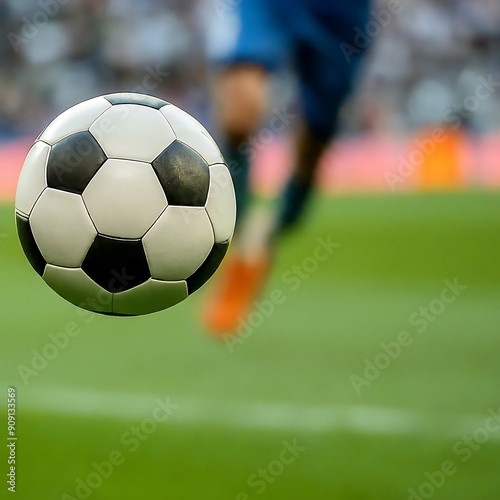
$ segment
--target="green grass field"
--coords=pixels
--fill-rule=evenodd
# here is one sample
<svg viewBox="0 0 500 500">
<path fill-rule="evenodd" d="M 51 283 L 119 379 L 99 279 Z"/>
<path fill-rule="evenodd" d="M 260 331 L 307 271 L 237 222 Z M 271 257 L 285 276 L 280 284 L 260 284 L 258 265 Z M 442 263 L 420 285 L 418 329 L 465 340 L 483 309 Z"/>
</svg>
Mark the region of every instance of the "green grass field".
<svg viewBox="0 0 500 500">
<path fill-rule="evenodd" d="M 458 500 L 497 500 L 500 494 L 500 423 L 483 428 L 490 414 L 500 410 L 500 194 L 476 192 L 464 194 L 437 194 L 402 196 L 350 196 L 318 200 L 308 225 L 284 242 L 263 301 L 281 292 L 282 303 L 230 349 L 226 343 L 211 339 L 201 330 L 196 312 L 205 291 L 169 311 L 144 318 L 114 318 L 83 315 L 56 295 L 32 272 L 17 242 L 11 207 L 0 207 L 1 334 L 0 339 L 0 429 L 5 444 L 7 387 L 17 388 L 17 498 L 51 500 L 85 498 L 100 500 L 174 499 L 245 500 L 249 499 L 378 500 L 409 499 L 411 487 L 423 498 Z M 341 246 L 326 260 L 312 265 L 317 239 L 330 237 Z M 390 361 L 356 392 L 351 376 L 364 377 L 366 362 L 379 363 Z M 177 406 L 165 422 L 155 423 L 157 399 L 169 398 Z M 68 328 L 76 333 L 62 350 L 50 351 L 51 337 Z M 392 359 L 385 356 L 381 344 L 395 342 L 404 331 L 406 343 Z M 440 300 L 446 280 L 468 287 L 452 297 L 447 304 Z M 118 460 L 111 473 L 97 475 L 92 464 L 110 460 L 110 454 Z M 44 351 L 54 358 L 33 369 L 32 357 Z M 295 442 L 301 447 L 295 457 L 282 451 Z M 7 450 L 3 444 L 2 475 L 7 474 Z M 92 484 L 77 493 L 77 478 Z M 135 426 L 142 428 L 140 438 L 130 439 Z M 290 281 L 300 265 L 304 277 Z M 22 378 L 19 365 L 33 370 Z M 11 498 L 3 482 L 1 498 Z M 448 475 L 434 473 L 446 464 Z M 434 474 L 434 487 L 425 474 Z"/>
</svg>

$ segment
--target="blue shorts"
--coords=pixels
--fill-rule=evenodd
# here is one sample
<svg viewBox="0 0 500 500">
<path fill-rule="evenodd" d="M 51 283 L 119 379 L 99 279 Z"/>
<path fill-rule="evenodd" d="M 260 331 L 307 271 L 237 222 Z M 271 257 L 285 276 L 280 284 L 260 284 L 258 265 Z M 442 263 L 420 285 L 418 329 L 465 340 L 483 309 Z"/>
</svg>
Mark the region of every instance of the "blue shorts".
<svg viewBox="0 0 500 500">
<path fill-rule="evenodd" d="M 289 64 L 297 74 L 304 118 L 311 132 L 322 138 L 329 138 L 335 132 L 339 109 L 350 91 L 361 59 L 361 50 L 354 45 L 355 27 L 363 29 L 369 18 L 369 0 L 240 0 L 232 13 L 236 36 L 231 43 L 226 43 L 226 49 L 217 62 L 225 66 L 241 63 L 252 63 L 260 65 L 271 72 Z M 346 46 L 356 47 L 354 52 Z"/>
</svg>

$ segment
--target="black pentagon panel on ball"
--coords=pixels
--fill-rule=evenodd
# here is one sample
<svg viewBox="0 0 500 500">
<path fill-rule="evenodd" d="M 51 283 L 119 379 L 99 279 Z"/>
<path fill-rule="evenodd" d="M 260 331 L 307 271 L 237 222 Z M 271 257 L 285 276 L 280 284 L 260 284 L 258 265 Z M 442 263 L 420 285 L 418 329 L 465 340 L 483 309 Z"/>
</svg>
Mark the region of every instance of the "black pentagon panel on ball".
<svg viewBox="0 0 500 500">
<path fill-rule="evenodd" d="M 229 246 L 229 242 L 223 243 L 216 243 L 208 256 L 201 266 L 186 280 L 189 294 L 193 293 L 203 286 L 212 276 L 216 271 L 224 258 Z"/>
<path fill-rule="evenodd" d="M 125 104 L 134 104 L 141 105 L 153 108 L 158 110 L 165 106 L 169 104 L 168 102 L 158 98 L 151 96 L 142 94 L 134 93 L 127 93 L 119 93 L 111 94 L 104 96 L 112 105 Z"/>
<path fill-rule="evenodd" d="M 50 152 L 47 167 L 47 183 L 49 187 L 77 194 L 82 194 L 90 181 L 99 169 L 107 159 L 106 155 L 90 132 L 86 131 L 73 134 L 63 139 L 54 145 Z"/>
<path fill-rule="evenodd" d="M 105 290 L 112 293 L 119 293 L 133 288 L 147 281 L 151 277 L 149 268 L 141 240 L 124 240 L 98 235 L 88 253 L 82 265 L 84 272 Z"/>
<path fill-rule="evenodd" d="M 188 146 L 180 141 L 176 140 L 159 155 L 152 163 L 154 169 L 165 192 L 169 205 L 203 207 L 206 202 L 208 194 L 210 181 L 210 176 L 209 167 L 207 163 L 198 153 Z"/>
<path fill-rule="evenodd" d="M 41 276 L 43 275 L 46 265 L 47 264 L 38 247 L 34 238 L 30 225 L 29 220 L 18 213 L 16 213 L 16 221 L 17 229 L 22 248 L 28 259 L 28 260 L 37 273 Z"/>
</svg>

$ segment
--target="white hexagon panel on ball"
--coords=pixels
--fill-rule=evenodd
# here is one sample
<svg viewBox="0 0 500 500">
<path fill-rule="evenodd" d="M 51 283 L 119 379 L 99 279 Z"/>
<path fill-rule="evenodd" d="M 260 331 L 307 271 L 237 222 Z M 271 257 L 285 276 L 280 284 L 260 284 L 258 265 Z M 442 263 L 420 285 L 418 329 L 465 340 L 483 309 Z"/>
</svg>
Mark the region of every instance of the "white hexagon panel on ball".
<svg viewBox="0 0 500 500">
<path fill-rule="evenodd" d="M 213 225 L 216 243 L 221 243 L 231 240 L 234 231 L 236 220 L 236 201 L 234 189 L 230 172 L 225 164 L 210 165 L 210 186 L 205 207 Z"/>
<path fill-rule="evenodd" d="M 173 130 L 158 110 L 150 107 L 134 104 L 119 104 L 114 105 L 97 119 L 90 128 L 90 132 L 96 139 L 104 151 L 108 158 L 134 160 L 146 162 L 152 162 L 175 138 Z"/>
<path fill-rule="evenodd" d="M 113 302 L 113 313 L 123 315 L 142 315 L 160 311 L 166 308 L 171 307 L 184 300 L 188 295 L 187 285 L 185 281 L 178 281 L 170 282 L 151 279 L 146 282 L 130 290 L 115 294 Z"/>
<path fill-rule="evenodd" d="M 107 160 L 90 182 L 83 193 L 83 198 L 91 216 L 99 232 L 106 235 L 121 238 L 141 238 L 153 224 L 167 206 L 167 200 L 163 189 L 151 165 L 143 162 L 112 159 Z"/>
<path fill-rule="evenodd" d="M 15 205 L 17 211 L 29 216 L 35 203 L 46 187 L 47 187 L 46 172 L 47 163 L 51 147 L 43 142 L 38 141 L 30 149 L 23 165 L 17 188 Z"/>
<path fill-rule="evenodd" d="M 72 268 L 80 267 L 97 234 L 96 230 L 87 211 L 80 195 L 48 188 L 43 193 L 35 205 L 30 218 L 30 223 L 37 246 L 47 263 L 58 266 Z"/>
<path fill-rule="evenodd" d="M 143 242 L 152 277 L 160 280 L 171 281 L 188 279 L 202 264 L 211 251 L 214 244 L 214 237 L 211 223 L 204 209 L 199 207 L 189 207 L 169 206 L 144 237 Z"/>
</svg>

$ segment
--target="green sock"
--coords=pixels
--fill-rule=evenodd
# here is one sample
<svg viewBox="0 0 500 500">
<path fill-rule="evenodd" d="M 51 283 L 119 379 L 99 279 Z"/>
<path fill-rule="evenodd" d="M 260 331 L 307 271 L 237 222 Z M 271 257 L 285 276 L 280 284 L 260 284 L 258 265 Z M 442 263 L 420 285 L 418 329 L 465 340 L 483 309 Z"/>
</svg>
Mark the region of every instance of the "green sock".
<svg viewBox="0 0 500 500">
<path fill-rule="evenodd" d="M 235 190 L 237 210 L 237 223 L 240 220 L 247 207 L 249 200 L 249 183 L 250 161 L 250 154 L 238 152 L 238 147 L 227 146 L 223 148 L 224 156 L 232 177 Z"/>
<path fill-rule="evenodd" d="M 288 181 L 282 195 L 280 203 L 280 209 L 278 217 L 278 223 L 277 232 L 280 233 L 296 225 L 303 214 L 310 200 L 313 190 L 313 179 L 305 181 L 299 179 L 296 175 L 292 175 Z"/>
</svg>

